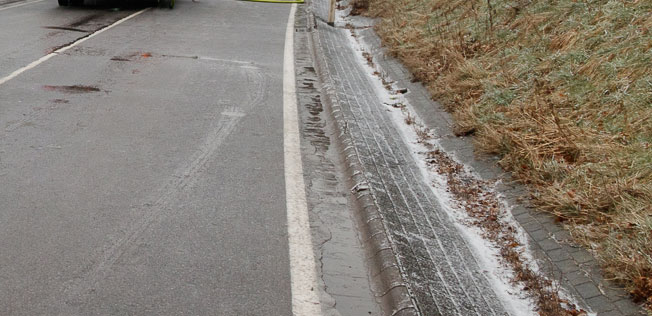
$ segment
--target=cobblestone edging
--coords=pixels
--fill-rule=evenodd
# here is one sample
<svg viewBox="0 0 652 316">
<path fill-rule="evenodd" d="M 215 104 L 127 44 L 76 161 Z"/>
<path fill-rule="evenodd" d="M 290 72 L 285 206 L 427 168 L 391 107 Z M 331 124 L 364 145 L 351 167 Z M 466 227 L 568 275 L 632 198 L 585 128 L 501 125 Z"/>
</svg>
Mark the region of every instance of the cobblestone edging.
<svg viewBox="0 0 652 316">
<path fill-rule="evenodd" d="M 452 130 L 452 119 L 440 104 L 432 100 L 428 91 L 422 84 L 412 82 L 412 75 L 399 61 L 386 55 L 379 38 L 371 28 L 359 32 L 359 40 L 375 50 L 370 51 L 376 64 L 384 71 L 385 75 L 400 86 L 409 89 L 406 97 L 423 122 L 425 126 L 435 131 L 440 145 L 449 153 L 455 156 L 457 160 L 471 166 L 486 180 L 502 180 L 502 184 L 498 187 L 498 191 L 505 196 L 509 204 L 513 206 L 512 215 L 528 234 L 529 246 L 542 269 L 550 278 L 560 281 L 562 288 L 582 305 L 587 307 L 599 316 L 630 316 L 646 314 L 641 307 L 633 303 L 624 290 L 603 277 L 598 263 L 588 251 L 574 244 L 569 233 L 556 223 L 550 215 L 536 211 L 526 202 L 527 193 L 522 185 L 518 184 L 488 158 L 479 158 L 474 155 L 471 139 L 466 137 L 456 137 Z"/>
<path fill-rule="evenodd" d="M 369 256 L 371 273 L 377 285 L 375 290 L 389 315 L 506 315 L 505 310 L 487 280 L 486 272 L 479 267 L 469 247 L 422 177 L 408 147 L 396 130 L 369 78 L 364 74 L 366 70 L 356 59 L 355 53 L 348 43 L 348 29 L 329 27 L 323 22 L 327 1 L 316 1 L 307 9 L 314 9 L 318 20 L 313 22 L 317 29 L 312 33 L 317 69 L 324 86 L 324 101 L 328 102 L 339 133 L 337 141 L 341 144 L 348 171 L 352 178 L 352 191 L 361 207 L 358 215 Z"/>
<path fill-rule="evenodd" d="M 311 13 L 306 15 L 299 12 L 297 17 L 309 20 L 305 24 L 299 18 L 297 23 L 300 28 L 307 24 L 308 30 L 296 29 L 300 31 L 309 31 L 313 52 L 313 60 L 315 64 L 315 69 L 323 86 L 322 96 L 321 100 L 332 121 L 333 128 L 338 134 L 331 137 L 345 164 L 344 170 L 349 179 L 349 187 L 358 189 L 353 190 L 357 211 L 355 212 L 356 222 L 364 249 L 374 294 L 380 302 L 384 311 L 390 315 L 405 316 L 419 315 L 406 285 L 401 276 L 400 270 L 392 249 L 380 215 L 373 199 L 368 190 L 363 187 L 366 180 L 354 146 L 347 132 L 347 125 L 341 116 L 342 111 L 340 105 L 332 100 L 333 88 L 329 83 L 327 71 L 323 61 L 318 52 L 319 48 L 315 46 L 316 40 L 315 27 L 317 23 Z"/>
</svg>

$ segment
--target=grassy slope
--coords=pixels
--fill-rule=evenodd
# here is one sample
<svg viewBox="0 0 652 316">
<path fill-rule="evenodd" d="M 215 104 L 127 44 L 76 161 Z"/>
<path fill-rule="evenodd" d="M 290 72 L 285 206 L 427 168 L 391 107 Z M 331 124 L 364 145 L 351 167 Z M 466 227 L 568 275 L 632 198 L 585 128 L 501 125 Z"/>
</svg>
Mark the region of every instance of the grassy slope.
<svg viewBox="0 0 652 316">
<path fill-rule="evenodd" d="M 474 132 L 479 150 L 502 156 L 501 165 L 531 187 L 535 203 L 543 210 L 554 213 L 569 228 L 576 240 L 594 250 L 609 276 L 623 282 L 637 299 L 652 303 L 652 136 L 652 0 L 588 0 L 357 0 L 370 2 L 368 14 L 382 18 L 376 29 L 389 48 L 430 90 L 456 117 L 461 132 Z"/>
</svg>

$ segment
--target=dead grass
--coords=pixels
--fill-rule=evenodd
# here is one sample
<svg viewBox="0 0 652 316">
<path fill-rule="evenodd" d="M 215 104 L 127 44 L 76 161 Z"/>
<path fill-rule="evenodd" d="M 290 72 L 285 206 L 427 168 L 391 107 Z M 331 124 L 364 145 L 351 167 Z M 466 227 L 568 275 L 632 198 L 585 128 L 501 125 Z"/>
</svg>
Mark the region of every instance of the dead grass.
<svg viewBox="0 0 652 316">
<path fill-rule="evenodd" d="M 594 251 L 609 276 L 625 285 L 636 301 L 652 304 L 652 124 L 652 1 L 646 0 L 390 0 L 360 0 L 355 3 L 369 3 L 367 14 L 382 18 L 376 29 L 393 54 L 403 61 L 417 79 L 426 83 L 433 95 L 456 117 L 460 134 L 474 134 L 479 149 L 486 153 L 499 155 L 501 165 L 530 187 L 534 201 L 541 210 L 555 214 L 572 233 L 575 239 Z"/>
<path fill-rule="evenodd" d="M 366 12 L 369 8 L 370 0 L 352 0 L 351 3 L 352 10 L 351 13 L 353 15 L 358 15 L 364 12 Z"/>
<path fill-rule="evenodd" d="M 514 272 L 514 282 L 522 286 L 537 305 L 537 310 L 540 316 L 584 316 L 588 315 L 586 311 L 581 309 L 560 297 L 558 285 L 542 275 L 530 266 L 523 253 L 523 249 L 517 237 L 517 229 L 511 224 L 503 219 L 500 202 L 492 188 L 492 184 L 486 181 L 480 180 L 468 173 L 463 166 L 452 159 L 444 152 L 438 149 L 432 149 L 427 154 L 426 162 L 429 167 L 446 178 L 448 191 L 471 220 L 467 223 L 481 228 L 485 238 L 490 241 L 499 249 L 502 259 Z M 426 141 L 421 143 L 428 146 Z"/>
</svg>

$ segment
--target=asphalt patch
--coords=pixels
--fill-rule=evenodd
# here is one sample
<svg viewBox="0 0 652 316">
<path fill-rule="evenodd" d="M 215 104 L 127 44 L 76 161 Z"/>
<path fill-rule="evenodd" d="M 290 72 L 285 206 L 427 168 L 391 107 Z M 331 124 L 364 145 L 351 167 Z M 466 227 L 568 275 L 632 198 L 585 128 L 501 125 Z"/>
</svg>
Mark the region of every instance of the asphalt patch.
<svg viewBox="0 0 652 316">
<path fill-rule="evenodd" d="M 95 86 L 73 85 L 67 85 L 69 86 L 63 85 L 58 86 L 50 85 L 44 85 L 42 88 L 48 91 L 52 91 L 65 93 L 72 94 L 80 94 L 85 93 L 100 92 L 101 90 Z"/>
</svg>

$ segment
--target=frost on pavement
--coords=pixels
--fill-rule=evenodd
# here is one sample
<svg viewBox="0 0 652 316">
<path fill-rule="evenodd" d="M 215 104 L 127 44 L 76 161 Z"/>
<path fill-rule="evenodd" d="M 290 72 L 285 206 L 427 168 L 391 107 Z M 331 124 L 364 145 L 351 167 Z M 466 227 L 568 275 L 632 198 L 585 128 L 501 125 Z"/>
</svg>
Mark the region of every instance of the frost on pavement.
<svg viewBox="0 0 652 316">
<path fill-rule="evenodd" d="M 488 283 L 491 293 L 485 292 L 481 294 L 487 297 L 497 296 L 506 313 L 513 315 L 538 315 L 538 310 L 549 307 L 574 315 L 589 315 L 586 311 L 577 308 L 569 296 L 565 294 L 553 280 L 546 279 L 541 273 L 527 246 L 527 238 L 524 231 L 511 215 L 510 207 L 503 198 L 494 188 L 496 184 L 483 179 L 473 171 L 471 167 L 458 162 L 454 157 L 442 149 L 433 133 L 424 127 L 399 88 L 395 87 L 393 83 L 374 62 L 369 49 L 359 42 L 355 32 L 352 26 L 349 42 L 354 51 L 358 64 L 365 69 L 366 78 L 371 84 L 384 110 L 399 133 L 419 171 L 419 178 L 430 184 L 429 189 L 435 198 L 433 212 L 438 214 L 434 218 L 444 223 L 451 220 L 454 229 L 443 234 L 458 234 L 472 253 L 472 258 L 463 258 L 468 261 L 475 261 L 481 269 L 470 273 L 480 274 Z M 452 266 L 453 273 L 459 278 L 465 278 L 465 273 L 456 271 L 457 266 Z M 473 263 L 467 263 L 467 269 L 472 269 Z M 441 238 L 441 231 L 437 230 L 437 238 Z M 460 297 L 458 301 L 463 301 L 465 297 Z M 544 302 L 551 299 L 554 303 Z M 452 258 L 446 257 L 449 262 Z"/>
</svg>

